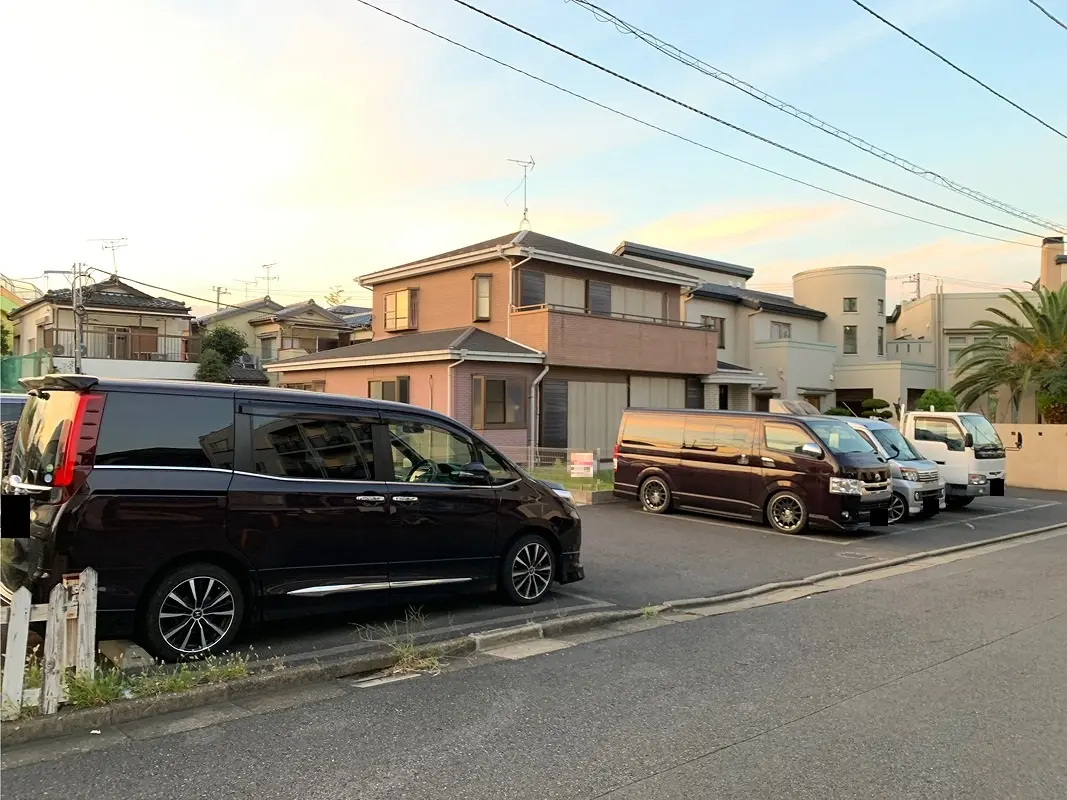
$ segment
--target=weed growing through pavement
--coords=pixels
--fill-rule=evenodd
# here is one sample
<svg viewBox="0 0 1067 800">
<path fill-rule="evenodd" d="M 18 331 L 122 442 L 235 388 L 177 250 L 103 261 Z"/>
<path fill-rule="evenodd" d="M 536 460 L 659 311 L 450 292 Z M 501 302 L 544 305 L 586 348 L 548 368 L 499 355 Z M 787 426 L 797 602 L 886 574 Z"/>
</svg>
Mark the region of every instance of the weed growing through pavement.
<svg viewBox="0 0 1067 800">
<path fill-rule="evenodd" d="M 642 613 L 642 617 L 647 619 L 656 617 L 660 614 L 661 610 L 658 606 L 647 606 L 642 608 L 641 613 Z"/>
<path fill-rule="evenodd" d="M 387 646 L 395 663 L 387 670 L 387 674 L 405 674 L 418 673 L 434 675 L 440 674 L 444 663 L 440 654 L 416 644 L 416 636 L 425 625 L 427 617 L 421 608 L 409 607 L 405 612 L 404 619 L 376 626 L 357 626 L 361 637 L 365 642 Z"/>
</svg>

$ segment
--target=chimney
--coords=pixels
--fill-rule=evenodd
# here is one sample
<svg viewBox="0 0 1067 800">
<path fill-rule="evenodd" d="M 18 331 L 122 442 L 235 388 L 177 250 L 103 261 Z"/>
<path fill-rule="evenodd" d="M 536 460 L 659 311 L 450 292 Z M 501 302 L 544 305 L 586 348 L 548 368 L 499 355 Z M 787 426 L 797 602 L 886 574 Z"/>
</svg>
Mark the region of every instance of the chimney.
<svg viewBox="0 0 1067 800">
<path fill-rule="evenodd" d="M 1044 238 L 1041 250 L 1041 264 L 1040 285 L 1053 291 L 1060 288 L 1067 280 L 1067 259 L 1064 254 L 1064 238 L 1061 236 Z"/>
</svg>

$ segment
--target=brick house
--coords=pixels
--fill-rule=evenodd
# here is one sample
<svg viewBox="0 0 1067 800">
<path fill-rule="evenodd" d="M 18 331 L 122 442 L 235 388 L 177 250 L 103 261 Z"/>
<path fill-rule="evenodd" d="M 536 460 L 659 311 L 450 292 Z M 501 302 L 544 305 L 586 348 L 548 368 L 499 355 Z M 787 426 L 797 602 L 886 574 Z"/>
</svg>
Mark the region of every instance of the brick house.
<svg viewBox="0 0 1067 800">
<path fill-rule="evenodd" d="M 280 385 L 405 401 L 442 411 L 479 430 L 501 447 L 536 442 L 540 447 L 608 450 L 613 446 L 622 412 L 628 406 L 704 407 L 703 379 L 717 371 L 716 333 L 705 326 L 683 320 L 683 296 L 702 281 L 690 274 L 525 230 L 363 276 L 359 283 L 373 291 L 372 341 L 273 363 L 267 370 L 279 374 Z"/>
</svg>

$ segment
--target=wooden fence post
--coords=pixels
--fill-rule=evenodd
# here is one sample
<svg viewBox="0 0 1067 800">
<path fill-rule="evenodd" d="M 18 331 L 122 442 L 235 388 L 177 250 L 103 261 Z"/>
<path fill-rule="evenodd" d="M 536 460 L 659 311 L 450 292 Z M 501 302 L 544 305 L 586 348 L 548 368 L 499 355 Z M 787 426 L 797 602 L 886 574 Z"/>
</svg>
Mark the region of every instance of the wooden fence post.
<svg viewBox="0 0 1067 800">
<path fill-rule="evenodd" d="M 21 587 L 14 593 L 7 620 L 8 626 L 5 651 L 5 666 L 2 685 L 2 706 L 0 706 L 0 718 L 5 720 L 18 718 L 21 711 L 25 671 L 27 655 L 26 650 L 27 646 L 32 599 L 31 594 L 27 588 Z"/>
<path fill-rule="evenodd" d="M 80 676 L 92 677 L 95 671 L 95 650 L 98 583 L 98 574 L 92 567 L 85 569 L 80 576 L 78 593 L 76 673 Z"/>
<path fill-rule="evenodd" d="M 65 652 L 67 589 L 61 582 L 52 587 L 49 597 L 44 652 L 43 682 L 39 707 L 41 713 L 47 715 L 56 713 L 61 699 L 64 666 L 63 659 Z"/>
</svg>

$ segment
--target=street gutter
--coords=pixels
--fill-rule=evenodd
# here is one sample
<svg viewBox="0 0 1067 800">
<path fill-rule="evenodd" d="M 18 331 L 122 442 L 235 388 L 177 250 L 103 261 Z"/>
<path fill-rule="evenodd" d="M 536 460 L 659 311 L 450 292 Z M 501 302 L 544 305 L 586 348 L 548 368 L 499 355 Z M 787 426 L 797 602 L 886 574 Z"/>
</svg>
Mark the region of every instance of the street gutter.
<svg viewBox="0 0 1067 800">
<path fill-rule="evenodd" d="M 642 609 L 592 611 L 539 622 L 531 622 L 416 646 L 419 656 L 460 657 L 532 640 L 558 637 L 673 611 L 690 611 L 697 618 L 782 602 L 863 582 L 840 579 L 883 571 L 885 577 L 908 570 L 893 569 L 912 564 L 915 569 L 953 562 L 949 556 L 1031 538 L 1055 531 L 1067 532 L 1067 525 L 1057 524 L 964 544 L 921 552 L 865 565 L 820 573 L 806 578 L 769 583 L 735 592 L 707 597 L 678 599 Z M 398 663 L 395 654 L 378 652 L 349 655 L 329 661 L 265 671 L 224 683 L 200 686 L 185 692 L 117 701 L 97 708 L 64 710 L 56 714 L 0 723 L 0 735 L 5 746 L 96 730 L 162 714 L 198 708 L 254 694 L 277 691 L 303 685 L 382 672 Z"/>
</svg>

